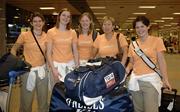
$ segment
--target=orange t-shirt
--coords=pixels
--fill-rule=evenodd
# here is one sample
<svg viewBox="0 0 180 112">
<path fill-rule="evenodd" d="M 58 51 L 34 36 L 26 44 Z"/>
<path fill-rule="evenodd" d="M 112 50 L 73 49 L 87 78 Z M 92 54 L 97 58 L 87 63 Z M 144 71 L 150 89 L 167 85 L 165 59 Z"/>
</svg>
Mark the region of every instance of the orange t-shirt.
<svg viewBox="0 0 180 112">
<path fill-rule="evenodd" d="M 144 42 L 140 42 L 139 38 L 138 40 L 137 38 L 137 42 L 138 44 L 140 49 L 142 49 L 145 54 L 157 65 L 157 52 L 166 51 L 166 48 L 165 47 L 162 39 L 157 37 L 149 36 Z M 152 69 L 147 66 L 139 56 L 135 53 L 134 48 L 131 42 L 129 49 L 129 51 L 128 56 L 132 58 L 133 58 L 133 72 L 138 75 L 141 75 L 150 73 L 155 72 Z"/>
<path fill-rule="evenodd" d="M 94 43 L 94 47 L 98 49 L 98 56 L 103 57 L 110 56 L 112 57 L 116 57 L 116 53 L 117 55 L 119 51 L 118 48 L 117 39 L 116 37 L 117 33 L 114 33 L 114 34 L 110 40 L 106 39 L 105 34 L 99 35 L 95 41 Z M 124 35 L 122 34 L 120 34 L 119 36 L 120 47 L 123 47 L 128 46 L 127 40 L 126 40 Z"/>
<path fill-rule="evenodd" d="M 45 64 L 44 59 L 44 57 L 41 52 L 31 32 L 32 31 L 28 31 L 26 32 L 22 32 L 19 36 L 15 44 L 15 45 L 18 44 L 22 44 L 24 47 L 23 55 L 24 55 L 26 61 L 32 65 L 32 67 L 40 66 L 44 64 Z M 37 38 L 36 38 L 43 52 L 45 53 L 46 49 L 46 41 L 47 43 L 46 33 L 44 32 L 43 31 L 42 35 Z M 12 49 L 13 51 L 13 48 Z"/>
<path fill-rule="evenodd" d="M 83 36 L 85 35 L 80 34 L 78 40 L 78 45 L 79 59 L 82 60 L 87 60 L 93 58 L 93 44 L 92 33 L 87 36 Z"/>
<path fill-rule="evenodd" d="M 77 36 L 75 31 L 73 30 L 61 31 L 55 27 L 50 29 L 49 29 L 47 33 L 47 37 L 48 41 L 52 41 L 52 56 L 53 60 L 58 62 L 61 63 L 66 63 L 72 60 L 73 60 L 72 43 L 76 43 L 77 45 Z"/>
</svg>

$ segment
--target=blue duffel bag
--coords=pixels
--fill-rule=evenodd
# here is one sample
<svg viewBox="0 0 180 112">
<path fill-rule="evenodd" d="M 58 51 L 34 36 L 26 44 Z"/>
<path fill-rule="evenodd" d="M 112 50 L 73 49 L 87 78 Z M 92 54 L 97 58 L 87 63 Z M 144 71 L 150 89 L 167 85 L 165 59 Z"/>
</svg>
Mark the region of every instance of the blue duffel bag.
<svg viewBox="0 0 180 112">
<path fill-rule="evenodd" d="M 119 61 L 115 60 L 112 58 L 101 58 L 101 59 L 90 61 L 86 66 L 80 67 L 67 74 L 65 78 L 64 83 L 58 88 L 54 88 L 53 91 L 51 98 L 50 106 L 50 110 L 67 111 L 71 111 L 71 112 L 75 111 L 82 112 L 133 112 L 133 105 L 131 100 L 130 95 L 126 88 L 124 86 L 125 81 L 126 77 L 125 74 L 125 70 L 121 63 Z M 100 62 L 99 66 L 96 64 Z"/>
<path fill-rule="evenodd" d="M 109 58 L 102 58 L 100 61 L 98 60 L 100 63 L 99 65 L 94 65 L 91 63 L 92 65 L 80 67 L 78 68 L 66 75 L 64 82 L 66 90 L 66 96 L 72 99 L 80 102 L 85 104 L 86 105 L 91 105 L 95 103 L 96 101 L 100 100 L 104 96 L 111 92 L 114 88 L 121 85 L 124 80 L 125 76 L 125 70 L 121 63 L 118 61 L 116 60 L 115 62 L 113 59 Z M 96 63 L 98 62 L 93 62 Z"/>
</svg>

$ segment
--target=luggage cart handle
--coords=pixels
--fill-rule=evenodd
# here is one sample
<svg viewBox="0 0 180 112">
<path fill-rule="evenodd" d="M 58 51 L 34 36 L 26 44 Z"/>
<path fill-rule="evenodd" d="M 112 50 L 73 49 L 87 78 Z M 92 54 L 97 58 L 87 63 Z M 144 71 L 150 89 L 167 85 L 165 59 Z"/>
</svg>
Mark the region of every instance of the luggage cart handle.
<svg viewBox="0 0 180 112">
<path fill-rule="evenodd" d="M 16 77 L 21 75 L 27 71 L 10 71 L 9 74 L 10 79 L 9 82 L 10 84 L 14 83 Z"/>
</svg>

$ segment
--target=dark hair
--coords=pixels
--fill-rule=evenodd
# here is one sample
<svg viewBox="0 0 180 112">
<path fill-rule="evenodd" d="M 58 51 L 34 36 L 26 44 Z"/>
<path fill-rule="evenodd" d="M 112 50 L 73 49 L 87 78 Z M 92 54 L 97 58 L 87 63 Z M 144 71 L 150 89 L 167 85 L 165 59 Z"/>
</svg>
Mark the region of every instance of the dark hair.
<svg viewBox="0 0 180 112">
<path fill-rule="evenodd" d="M 142 21 L 141 22 L 148 27 L 150 23 L 149 19 L 147 17 L 143 16 L 137 16 L 135 20 L 133 22 L 133 28 L 135 28 L 136 24 L 136 22 Z"/>
<path fill-rule="evenodd" d="M 91 33 L 94 28 L 94 25 L 92 16 L 89 14 L 91 13 L 85 12 L 79 17 L 79 23 L 81 21 L 82 17 L 87 16 L 91 22 L 90 25 L 88 33 L 88 35 Z M 78 29 L 78 30 L 81 35 L 82 31 L 82 26 L 80 25 L 79 24 Z"/>
<path fill-rule="evenodd" d="M 56 28 L 59 28 L 60 18 L 61 14 L 65 11 L 66 11 L 70 12 L 70 16 L 71 18 L 71 11 L 67 8 L 63 8 L 59 13 L 57 17 L 56 26 L 55 24 Z M 69 30 L 70 30 L 71 26 L 71 19 L 70 21 L 67 25 L 66 29 Z"/>
<path fill-rule="evenodd" d="M 42 18 L 40 19 L 44 22 L 45 22 L 45 18 L 44 17 L 41 13 L 37 12 L 35 12 L 31 14 L 30 18 L 30 22 L 33 22 L 33 19 L 36 17 Z M 43 25 L 43 32 L 45 30 Z M 32 25 L 31 28 L 32 29 L 33 29 Z"/>
</svg>

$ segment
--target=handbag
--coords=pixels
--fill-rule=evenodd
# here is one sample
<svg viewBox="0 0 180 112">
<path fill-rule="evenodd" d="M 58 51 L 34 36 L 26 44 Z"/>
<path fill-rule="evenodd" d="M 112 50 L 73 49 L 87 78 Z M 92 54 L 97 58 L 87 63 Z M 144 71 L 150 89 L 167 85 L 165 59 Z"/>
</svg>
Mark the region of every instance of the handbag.
<svg viewBox="0 0 180 112">
<path fill-rule="evenodd" d="M 16 72 L 21 71 L 27 72 L 30 71 L 31 65 L 32 64 L 30 64 L 18 57 L 14 55 L 9 52 L 5 54 L 0 58 L 0 84 L 6 83 L 6 85 L 9 81 L 9 75 L 8 75 L 10 71 L 18 71 Z"/>
<path fill-rule="evenodd" d="M 152 60 L 143 52 L 144 51 L 140 49 L 135 37 L 132 37 L 132 44 L 134 48 L 135 53 L 144 61 L 146 65 L 158 74 L 161 79 L 163 78 L 160 73 L 160 71 L 157 67 L 156 64 L 154 64 Z"/>
</svg>

